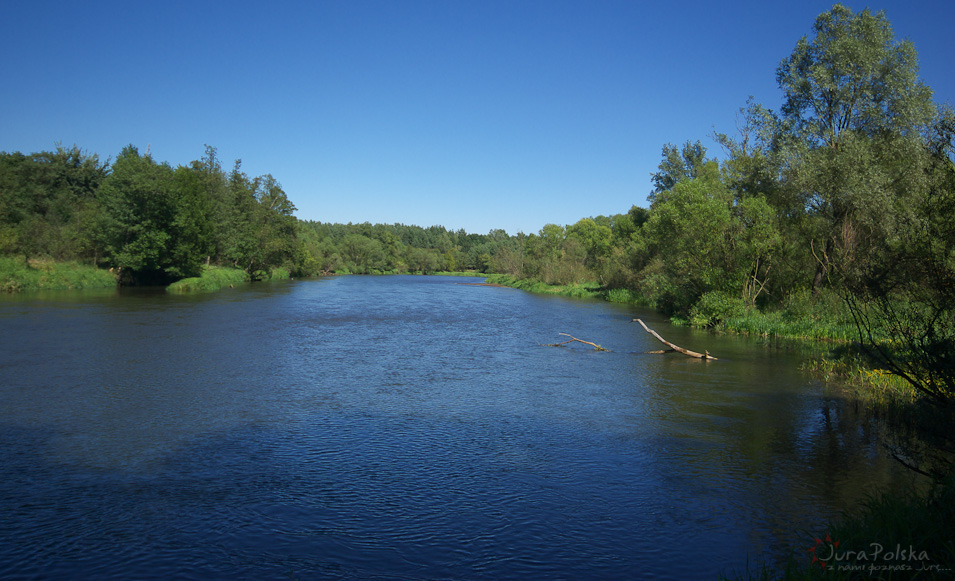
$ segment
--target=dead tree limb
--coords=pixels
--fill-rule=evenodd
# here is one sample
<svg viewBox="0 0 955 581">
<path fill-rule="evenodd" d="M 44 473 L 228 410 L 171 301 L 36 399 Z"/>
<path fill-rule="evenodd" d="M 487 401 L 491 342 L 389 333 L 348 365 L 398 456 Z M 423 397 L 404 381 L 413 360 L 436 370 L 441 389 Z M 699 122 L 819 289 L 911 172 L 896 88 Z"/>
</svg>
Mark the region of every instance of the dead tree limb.
<svg viewBox="0 0 955 581">
<path fill-rule="evenodd" d="M 674 344 L 667 341 L 653 330 L 647 327 L 641 319 L 633 319 L 632 322 L 638 322 L 645 330 L 670 348 L 670 350 L 678 352 L 691 357 L 699 358 L 705 360 L 717 360 L 717 358 L 712 356 L 706 351 L 702 354 L 682 348 Z M 662 353 L 660 352 L 652 352 L 655 353 Z"/>
<path fill-rule="evenodd" d="M 597 351 L 611 351 L 608 349 L 604 348 L 599 345 L 592 342 L 582 340 L 565 333 L 559 333 L 560 335 L 570 337 L 570 339 L 559 343 L 551 344 L 547 344 L 544 346 L 561 346 L 569 343 L 576 342 L 580 342 L 592 346 Z"/>
</svg>

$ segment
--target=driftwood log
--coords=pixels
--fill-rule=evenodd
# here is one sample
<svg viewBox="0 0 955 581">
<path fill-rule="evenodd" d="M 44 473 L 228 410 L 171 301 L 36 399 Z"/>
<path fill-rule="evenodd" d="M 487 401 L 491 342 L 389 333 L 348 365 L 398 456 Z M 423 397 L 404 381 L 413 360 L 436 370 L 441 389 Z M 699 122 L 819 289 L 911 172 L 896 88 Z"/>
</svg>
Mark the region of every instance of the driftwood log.
<svg viewBox="0 0 955 581">
<path fill-rule="evenodd" d="M 717 360 L 717 358 L 710 355 L 707 350 L 702 354 L 682 348 L 674 344 L 667 341 L 656 332 L 646 326 L 646 324 L 640 319 L 634 319 L 630 322 L 638 322 L 645 330 L 670 348 L 669 351 L 675 351 L 691 357 L 699 358 L 705 360 Z M 655 353 L 664 353 L 668 351 L 656 351 Z"/>
<path fill-rule="evenodd" d="M 569 343 L 576 342 L 580 342 L 592 346 L 597 351 L 609 351 L 608 349 L 604 348 L 599 345 L 592 342 L 582 340 L 565 333 L 559 333 L 560 335 L 570 337 L 570 339 L 559 343 L 544 345 L 547 346 L 552 346 L 556 347 L 564 345 Z"/>
</svg>

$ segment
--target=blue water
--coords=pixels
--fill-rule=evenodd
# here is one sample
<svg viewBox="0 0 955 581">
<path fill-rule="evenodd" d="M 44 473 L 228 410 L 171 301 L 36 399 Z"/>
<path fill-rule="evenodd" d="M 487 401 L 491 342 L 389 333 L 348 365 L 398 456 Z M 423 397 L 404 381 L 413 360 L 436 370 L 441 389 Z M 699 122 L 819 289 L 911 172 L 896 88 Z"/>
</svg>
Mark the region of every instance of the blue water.
<svg viewBox="0 0 955 581">
<path fill-rule="evenodd" d="M 235 579 L 712 579 L 778 553 L 809 548 L 829 518 L 854 505 L 874 485 L 893 487 L 907 478 L 881 452 L 878 429 L 849 413 L 799 370 L 800 356 L 747 340 L 670 327 L 655 314 L 601 302 L 537 296 L 515 290 L 467 284 L 474 279 L 399 276 L 338 278 L 256 285 L 205 295 L 181 296 L 149 291 L 4 297 L 0 302 L 0 579 Z M 648 355 L 661 345 L 634 323 L 638 315 L 675 343 L 721 357 L 709 364 L 676 354 Z M 600 344 L 610 352 L 599 352 L 579 343 L 557 348 L 561 331 Z"/>
</svg>

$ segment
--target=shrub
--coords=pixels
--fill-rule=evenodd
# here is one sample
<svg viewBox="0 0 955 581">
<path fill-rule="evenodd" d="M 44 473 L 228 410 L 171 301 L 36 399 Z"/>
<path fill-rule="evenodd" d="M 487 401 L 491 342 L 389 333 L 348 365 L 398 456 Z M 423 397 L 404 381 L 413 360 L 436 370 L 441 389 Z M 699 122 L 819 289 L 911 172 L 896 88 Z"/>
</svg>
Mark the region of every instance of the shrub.
<svg viewBox="0 0 955 581">
<path fill-rule="evenodd" d="M 721 326 L 727 320 L 741 317 L 745 315 L 748 308 L 743 299 L 721 291 L 712 291 L 702 295 L 695 305 L 690 309 L 689 318 L 690 324 L 694 327 L 705 328 Z"/>
</svg>

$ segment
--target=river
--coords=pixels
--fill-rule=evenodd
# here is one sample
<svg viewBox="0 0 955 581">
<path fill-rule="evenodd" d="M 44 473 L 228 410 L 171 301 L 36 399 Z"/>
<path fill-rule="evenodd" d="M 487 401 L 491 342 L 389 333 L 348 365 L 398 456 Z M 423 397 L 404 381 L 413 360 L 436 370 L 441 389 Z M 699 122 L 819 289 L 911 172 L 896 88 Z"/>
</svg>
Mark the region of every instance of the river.
<svg viewBox="0 0 955 581">
<path fill-rule="evenodd" d="M 604 302 L 533 295 L 518 290 L 469 284 L 475 279 L 403 276 L 354 276 L 257 284 L 210 294 L 172 295 L 151 289 L 0 296 L 0 578 L 64 579 L 529 579 L 711 579 L 792 549 L 800 560 L 828 521 L 875 489 L 901 487 L 912 479 L 881 451 L 878 426 L 860 419 L 802 371 L 799 352 L 766 346 L 757 340 L 671 327 L 658 314 Z M 632 319 L 638 316 L 675 344 L 720 357 L 707 363 L 677 354 L 646 354 L 662 346 Z M 603 345 L 605 353 L 578 343 L 556 348 L 561 332 Z"/>
</svg>

